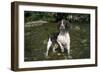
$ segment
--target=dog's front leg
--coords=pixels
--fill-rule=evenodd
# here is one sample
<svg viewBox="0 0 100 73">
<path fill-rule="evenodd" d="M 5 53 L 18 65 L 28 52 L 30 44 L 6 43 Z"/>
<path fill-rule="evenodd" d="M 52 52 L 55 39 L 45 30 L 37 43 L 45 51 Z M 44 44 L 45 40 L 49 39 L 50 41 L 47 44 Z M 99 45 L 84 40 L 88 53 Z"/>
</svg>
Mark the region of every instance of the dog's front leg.
<svg viewBox="0 0 100 73">
<path fill-rule="evenodd" d="M 49 50 L 52 44 L 52 42 L 50 38 L 49 39 L 47 45 L 46 58 L 48 56 Z"/>
<path fill-rule="evenodd" d="M 66 43 L 68 44 L 64 47 L 67 49 L 68 53 L 68 58 L 71 59 L 72 57 L 70 53 L 70 43 Z"/>
<path fill-rule="evenodd" d="M 70 44 L 67 44 L 66 49 L 67 47 L 68 55 L 69 57 L 70 55 Z"/>
<path fill-rule="evenodd" d="M 57 41 L 60 47 L 62 52 L 64 52 L 64 48 L 60 42 L 58 41 Z"/>
</svg>

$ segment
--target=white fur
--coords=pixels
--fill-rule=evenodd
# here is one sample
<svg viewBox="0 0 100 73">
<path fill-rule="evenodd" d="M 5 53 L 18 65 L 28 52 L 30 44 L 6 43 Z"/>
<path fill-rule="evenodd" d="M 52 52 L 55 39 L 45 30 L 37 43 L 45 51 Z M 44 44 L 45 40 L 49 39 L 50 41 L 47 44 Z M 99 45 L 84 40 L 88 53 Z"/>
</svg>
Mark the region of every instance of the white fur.
<svg viewBox="0 0 100 73">
<path fill-rule="evenodd" d="M 52 42 L 50 38 L 49 39 L 47 45 L 47 49 L 46 56 L 48 56 L 48 53 L 50 48 L 52 44 Z"/>
<path fill-rule="evenodd" d="M 62 50 L 63 53 L 64 49 L 65 47 L 68 51 L 68 55 L 70 55 L 70 36 L 68 32 L 62 35 L 63 34 L 60 34 L 58 36 L 57 41 L 60 46 Z M 63 45 L 64 45 L 64 46 L 63 47 Z"/>
<path fill-rule="evenodd" d="M 70 36 L 68 32 L 62 35 L 63 34 L 60 34 L 58 35 L 57 42 L 58 40 L 61 44 L 65 45 L 70 43 Z"/>
</svg>

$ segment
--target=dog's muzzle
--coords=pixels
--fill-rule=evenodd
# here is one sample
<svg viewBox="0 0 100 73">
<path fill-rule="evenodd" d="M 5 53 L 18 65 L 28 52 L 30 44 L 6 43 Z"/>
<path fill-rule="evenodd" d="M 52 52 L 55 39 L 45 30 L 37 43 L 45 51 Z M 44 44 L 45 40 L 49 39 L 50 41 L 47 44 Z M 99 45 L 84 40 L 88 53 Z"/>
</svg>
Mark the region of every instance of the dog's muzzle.
<svg viewBox="0 0 100 73">
<path fill-rule="evenodd" d="M 64 30 L 65 28 L 65 26 L 60 26 L 60 30 Z"/>
</svg>

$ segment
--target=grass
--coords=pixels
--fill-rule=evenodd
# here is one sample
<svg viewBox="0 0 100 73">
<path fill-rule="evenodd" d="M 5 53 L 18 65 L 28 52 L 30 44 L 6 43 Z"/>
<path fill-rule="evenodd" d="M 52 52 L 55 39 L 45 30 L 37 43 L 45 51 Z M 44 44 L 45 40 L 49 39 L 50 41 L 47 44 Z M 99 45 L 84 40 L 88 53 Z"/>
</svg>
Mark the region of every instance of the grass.
<svg viewBox="0 0 100 73">
<path fill-rule="evenodd" d="M 47 59 L 45 56 L 47 43 L 48 37 L 50 33 L 58 31 L 56 27 L 56 24 L 54 23 L 49 23 L 51 22 L 47 23 L 37 26 L 31 27 L 25 27 L 24 34 L 25 32 L 24 38 L 25 36 L 25 44 L 24 42 L 25 47 L 24 52 L 25 50 L 24 57 L 24 61 L 34 61 L 49 60 L 57 60 L 64 59 L 63 53 L 60 52 L 60 54 L 58 50 L 57 53 L 52 53 L 52 50 L 50 50 L 49 56 Z M 70 32 L 71 42 L 71 51 L 72 59 L 81 59 L 90 58 L 90 37 L 89 39 L 90 33 L 90 28 L 89 28 L 90 26 L 88 22 L 81 23 L 79 22 L 73 22 L 72 25 L 72 29 L 71 27 L 69 34 Z"/>
</svg>

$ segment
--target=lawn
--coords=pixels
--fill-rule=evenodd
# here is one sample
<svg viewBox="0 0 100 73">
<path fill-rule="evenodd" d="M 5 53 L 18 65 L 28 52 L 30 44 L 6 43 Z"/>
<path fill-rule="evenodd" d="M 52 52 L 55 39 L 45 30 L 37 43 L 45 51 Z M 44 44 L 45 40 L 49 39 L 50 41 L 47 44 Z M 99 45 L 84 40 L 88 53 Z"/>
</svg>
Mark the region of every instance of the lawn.
<svg viewBox="0 0 100 73">
<path fill-rule="evenodd" d="M 56 23 L 52 22 L 42 23 L 38 23 L 35 27 L 35 24 L 30 22 L 31 25 L 28 27 L 29 26 L 24 26 L 24 34 L 25 32 L 24 37 L 25 37 L 24 40 L 25 41 L 24 46 L 25 44 L 24 48 L 25 46 L 24 51 L 25 51 L 24 56 L 24 61 L 36 61 L 51 60 L 57 60 L 64 59 L 63 53 L 60 52 L 60 48 L 59 50 L 58 48 L 56 53 L 52 53 L 52 49 L 51 51 L 50 49 L 49 58 L 47 58 L 45 57 L 46 49 L 48 38 L 50 33 L 55 32 L 57 32 L 58 31 L 56 25 Z M 69 32 L 70 33 L 71 43 L 71 52 L 70 50 L 72 57 L 72 59 L 83 59 L 90 58 L 90 23 L 88 22 L 71 22 L 71 28 Z M 25 21 L 25 25 L 27 24 Z M 65 53 L 67 53 L 66 50 Z M 58 54 L 59 53 L 61 54 Z"/>
</svg>

